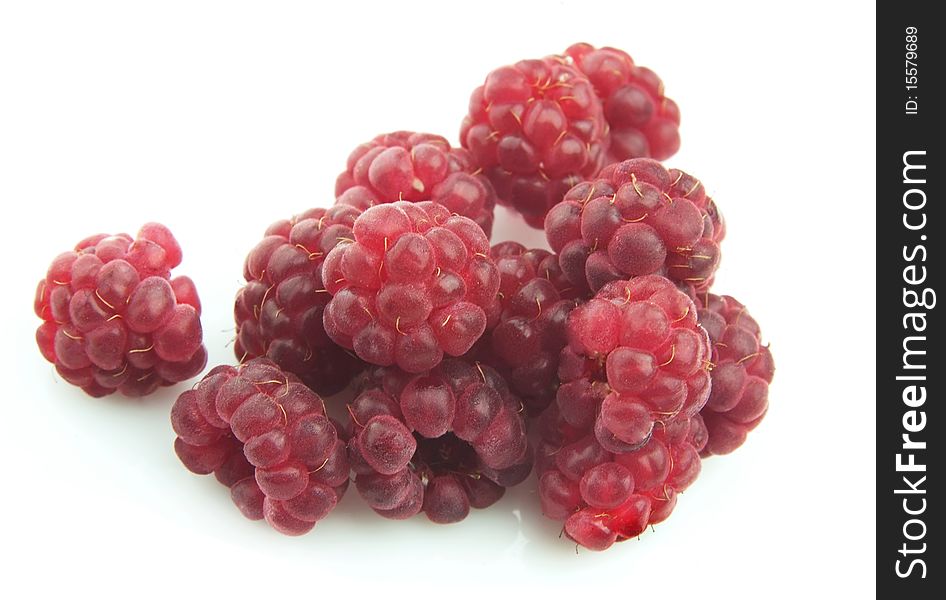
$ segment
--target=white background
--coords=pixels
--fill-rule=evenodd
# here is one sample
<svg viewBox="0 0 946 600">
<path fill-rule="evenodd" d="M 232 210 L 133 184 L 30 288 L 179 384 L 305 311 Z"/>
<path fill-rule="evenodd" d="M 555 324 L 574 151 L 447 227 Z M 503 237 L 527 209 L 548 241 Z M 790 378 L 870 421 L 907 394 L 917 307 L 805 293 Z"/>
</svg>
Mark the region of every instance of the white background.
<svg viewBox="0 0 946 600">
<path fill-rule="evenodd" d="M 506 2 L 326 6 L 322 3 L 164 2 L 3 3 L 0 12 L 0 188 L 3 264 L 0 431 L 3 489 L 0 499 L 0 596 L 196 597 L 230 591 L 244 597 L 355 596 L 380 585 L 388 595 L 463 597 L 487 586 L 495 596 L 515 587 L 546 596 L 609 587 L 609 597 L 781 598 L 796 595 L 863 597 L 874 587 L 874 117 L 874 6 L 853 2 L 734 3 L 718 2 Z M 212 363 L 233 362 L 231 307 L 245 255 L 271 221 L 332 201 L 334 180 L 352 147 L 382 131 L 409 129 L 441 133 L 454 141 L 471 91 L 493 67 L 555 52 L 578 40 L 620 47 L 659 73 L 683 111 L 682 150 L 668 162 L 700 177 L 725 214 L 729 227 L 716 289 L 745 301 L 771 342 L 778 368 L 768 417 L 738 453 L 709 461 L 668 522 L 640 538 L 597 555 L 558 538 L 559 525 L 540 517 L 533 480 L 457 526 L 385 521 L 367 510 L 355 491 L 310 535 L 290 539 L 239 515 L 220 484 L 184 471 L 171 449 L 170 406 L 185 384 L 142 401 L 88 398 L 59 379 L 34 347 L 33 289 L 54 256 L 91 232 L 135 232 L 148 219 L 168 224 L 186 250 L 180 272 L 195 278 L 205 307 L 203 323 Z M 498 218 L 497 238 L 544 242 L 505 213 Z"/>
</svg>

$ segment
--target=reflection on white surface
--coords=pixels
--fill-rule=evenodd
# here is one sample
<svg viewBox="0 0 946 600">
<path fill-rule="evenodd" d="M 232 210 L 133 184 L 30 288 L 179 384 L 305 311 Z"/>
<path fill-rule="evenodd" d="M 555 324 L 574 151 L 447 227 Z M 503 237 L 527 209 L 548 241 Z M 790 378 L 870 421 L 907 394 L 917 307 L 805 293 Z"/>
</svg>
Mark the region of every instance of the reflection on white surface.
<svg viewBox="0 0 946 600">
<path fill-rule="evenodd" d="M 516 530 L 516 539 L 506 548 L 505 553 L 507 557 L 521 557 L 525 553 L 526 548 L 529 544 L 529 540 L 525 536 L 522 530 L 522 518 L 520 509 L 513 509 L 512 513 L 518 522 L 518 526 Z M 532 500 L 536 500 L 536 498 L 532 498 Z"/>
</svg>

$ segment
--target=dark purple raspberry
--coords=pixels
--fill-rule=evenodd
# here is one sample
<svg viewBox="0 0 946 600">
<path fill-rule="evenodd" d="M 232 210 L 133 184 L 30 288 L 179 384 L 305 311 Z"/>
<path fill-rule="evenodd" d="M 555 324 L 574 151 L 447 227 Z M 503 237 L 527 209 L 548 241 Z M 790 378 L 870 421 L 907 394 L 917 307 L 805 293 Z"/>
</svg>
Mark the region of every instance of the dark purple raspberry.
<svg viewBox="0 0 946 600">
<path fill-rule="evenodd" d="M 760 327 L 743 305 L 730 296 L 718 296 L 714 294 L 697 295 L 699 322 L 706 330 L 713 346 L 711 379 L 712 387 L 709 397 L 701 413 L 708 435 L 703 456 L 729 454 L 743 444 L 749 431 L 755 428 L 766 414 L 768 403 L 768 389 L 776 369 L 768 346 L 762 345 Z"/>
<path fill-rule="evenodd" d="M 244 266 L 244 276 L 247 283 L 237 294 L 234 311 L 237 335 L 235 346 L 236 357 L 241 361 L 266 356 L 284 369 L 294 374 L 318 393 L 330 395 L 342 390 L 363 367 L 359 360 L 333 343 L 326 334 L 323 325 L 323 311 L 330 298 L 322 279 L 322 264 L 327 254 L 342 240 L 352 239 L 352 225 L 361 211 L 350 206 L 334 206 L 328 209 L 320 208 L 311 209 L 289 220 L 278 221 L 267 229 L 264 238 L 247 256 Z"/>
<path fill-rule="evenodd" d="M 397 202 L 370 207 L 353 223 L 353 240 L 338 244 L 328 255 L 323 266 L 323 281 L 332 297 L 324 311 L 325 332 L 340 346 L 351 349 L 364 361 L 381 366 L 396 365 L 407 372 L 420 373 L 436 366 L 445 355 L 458 356 L 465 354 L 484 332 L 487 322 L 487 311 L 494 312 L 498 303 L 499 275 L 489 254 L 489 243 L 481 228 L 468 218 L 452 214 L 444 207 L 431 202 Z"/>
<path fill-rule="evenodd" d="M 345 442 L 339 439 L 335 425 L 326 415 L 322 399 L 291 374 L 283 371 L 270 360 L 258 357 L 237 367 L 219 366 L 210 371 L 194 388 L 181 394 L 172 408 L 171 421 L 177 436 L 174 449 L 185 466 L 196 474 L 214 473 L 219 481 L 230 488 L 233 501 L 246 517 L 254 520 L 265 519 L 277 530 L 287 535 L 300 535 L 307 532 L 333 509 L 348 487 L 349 467 Z"/>
<path fill-rule="evenodd" d="M 167 227 L 156 223 L 149 223 L 143 226 L 134 240 L 127 234 L 91 236 L 80 242 L 73 251 L 63 253 L 56 257 L 35 291 L 34 311 L 44 322 L 36 331 L 36 341 L 44 357 L 55 366 L 61 377 L 96 398 L 118 391 L 127 396 L 144 396 L 163 386 L 169 386 L 197 375 L 206 365 L 207 353 L 202 341 L 199 301 L 194 283 L 187 277 L 170 278 L 171 270 L 181 263 L 182 250 Z"/>
<path fill-rule="evenodd" d="M 559 382 L 557 374 L 560 354 L 567 342 L 565 327 L 567 315 L 579 303 L 575 296 L 576 289 L 563 277 L 555 255 L 543 249 L 527 249 L 519 243 L 510 241 L 494 245 L 490 252 L 500 273 L 500 300 L 502 312 L 490 324 L 482 341 L 483 351 L 476 353 L 501 370 L 512 389 L 523 401 L 530 415 L 538 414 L 554 400 Z"/>
<path fill-rule="evenodd" d="M 462 148 L 452 148 L 445 138 L 433 134 L 399 131 L 380 135 L 369 142 L 358 146 L 349 156 L 346 171 L 337 177 L 335 192 L 338 203 L 354 206 L 362 210 L 378 204 L 399 201 L 432 201 L 442 205 L 452 212 L 469 218 L 477 223 L 490 238 L 496 199 L 492 185 L 475 164 L 469 152 Z"/>
<path fill-rule="evenodd" d="M 674 101 L 664 96 L 664 86 L 659 77 L 649 69 L 635 65 L 630 56 L 622 50 L 606 47 L 596 49 L 587 43 L 579 43 L 568 48 L 564 54 L 573 60 L 575 65 L 592 83 L 603 104 L 605 117 L 609 126 L 606 164 L 634 158 L 650 158 L 665 160 L 675 154 L 680 145 L 679 129 L 680 119 L 679 108 Z"/>
<path fill-rule="evenodd" d="M 453 523 L 464 519 L 471 508 L 484 508 L 496 502 L 507 488 L 523 481 L 532 470 L 532 452 L 528 444 L 520 401 L 510 393 L 502 377 L 488 366 L 461 359 L 447 359 L 429 373 L 411 375 L 395 368 L 379 369 L 366 380 L 362 391 L 349 405 L 352 433 L 349 443 L 349 453 L 358 492 L 375 511 L 388 518 L 405 519 L 423 511 L 432 522 Z"/>
<path fill-rule="evenodd" d="M 707 333 L 697 324 L 697 310 L 691 299 L 664 277 L 652 275 L 608 283 L 594 298 L 570 312 L 566 326 L 569 344 L 560 357 L 559 375 L 562 383 L 557 392 L 556 403 L 562 418 L 576 428 L 592 430 L 599 444 L 610 452 L 630 452 L 646 444 L 658 423 L 667 426 L 678 420 L 689 420 L 703 408 L 710 390 L 710 345 Z"/>
<path fill-rule="evenodd" d="M 614 543 L 637 537 L 649 526 L 665 521 L 675 507 L 677 495 L 694 482 L 700 471 L 699 447 L 706 430 L 701 430 L 698 418 L 681 420 L 656 428 L 646 444 L 636 450 L 608 451 L 588 428 L 575 427 L 566 421 L 554 404 L 540 419 L 541 442 L 537 453 L 536 466 L 539 476 L 539 494 L 543 512 L 547 517 L 564 522 L 564 533 L 581 546 L 594 550 L 605 550 Z"/>
<path fill-rule="evenodd" d="M 649 159 L 634 159 L 605 167 L 596 179 L 580 183 L 567 192 L 564 200 L 550 211 L 544 224 L 548 243 L 558 255 L 563 274 L 576 286 L 587 286 L 594 292 L 610 281 L 651 274 L 663 275 L 675 281 L 692 285 L 698 291 L 707 290 L 711 284 L 720 259 L 719 245 L 725 234 L 724 222 L 712 199 L 707 196 L 700 181 L 677 169 L 667 170 L 656 161 Z"/>
<path fill-rule="evenodd" d="M 581 180 L 594 175 L 601 166 L 607 141 L 603 107 L 590 81 L 563 57 L 554 56 L 539 60 L 526 60 L 494 70 L 472 94 L 468 114 L 463 121 L 460 134 L 461 145 L 472 153 L 474 159 L 493 184 L 500 203 L 517 210 L 531 226 L 541 229 L 546 212 L 560 200 L 566 191 Z"/>
</svg>

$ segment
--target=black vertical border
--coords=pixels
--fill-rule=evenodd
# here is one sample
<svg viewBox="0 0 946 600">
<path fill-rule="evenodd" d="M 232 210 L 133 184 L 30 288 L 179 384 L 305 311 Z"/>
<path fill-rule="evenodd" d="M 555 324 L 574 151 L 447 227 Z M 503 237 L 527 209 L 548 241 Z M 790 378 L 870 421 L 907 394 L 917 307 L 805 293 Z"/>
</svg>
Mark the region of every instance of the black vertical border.
<svg viewBox="0 0 946 600">
<path fill-rule="evenodd" d="M 946 400 L 946 364 L 939 346 L 945 343 L 937 303 L 946 301 L 946 295 L 936 298 L 937 306 L 908 308 L 911 290 L 919 293 L 928 288 L 939 293 L 946 265 L 942 262 L 941 241 L 943 230 L 939 207 L 942 200 L 942 156 L 937 149 L 942 131 L 937 114 L 946 107 L 935 88 L 942 85 L 943 24 L 933 16 L 933 3 L 880 1 L 877 8 L 877 315 L 877 522 L 876 557 L 878 596 L 915 599 L 945 597 L 944 566 L 935 560 L 944 553 L 934 540 L 940 538 L 940 498 L 931 492 L 931 485 L 942 485 L 939 466 L 945 453 L 942 403 Z M 907 90 L 907 27 L 917 27 L 917 90 Z M 914 169 L 906 173 L 907 178 L 926 182 L 904 183 L 904 154 L 913 151 L 926 151 L 909 157 L 911 163 L 927 165 L 925 170 Z M 910 364 L 926 364 L 926 368 L 904 369 L 904 342 L 908 336 L 919 337 L 906 343 L 909 349 L 927 352 L 909 355 Z M 925 465 L 925 471 L 897 471 L 898 453 L 902 464 L 912 461 Z M 904 450 L 904 433 L 914 442 L 926 442 L 926 449 Z M 904 391 L 913 384 L 926 388 L 925 402 L 919 403 L 920 392 Z M 907 100 L 917 101 L 916 114 L 908 114 Z M 913 381 L 897 378 L 906 375 L 927 378 Z M 905 196 L 909 204 L 923 207 L 911 211 L 904 205 Z M 924 266 L 926 278 L 920 283 L 907 283 L 921 278 Z M 924 313 L 924 317 L 908 317 L 909 313 Z M 923 492 L 910 493 L 910 484 Z M 924 222 L 924 228 L 910 230 Z M 922 333 L 915 328 L 925 324 Z"/>
</svg>

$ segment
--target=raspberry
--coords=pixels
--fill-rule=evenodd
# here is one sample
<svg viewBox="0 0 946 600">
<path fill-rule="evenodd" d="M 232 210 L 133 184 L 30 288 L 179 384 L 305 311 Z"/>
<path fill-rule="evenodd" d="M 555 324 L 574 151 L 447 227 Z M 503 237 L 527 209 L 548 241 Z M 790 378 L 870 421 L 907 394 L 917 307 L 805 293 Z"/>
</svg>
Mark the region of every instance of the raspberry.
<svg viewBox="0 0 946 600">
<path fill-rule="evenodd" d="M 556 402 L 563 419 L 574 427 L 593 430 L 597 442 L 609 452 L 629 452 L 646 445 L 658 422 L 666 426 L 678 420 L 688 420 L 698 413 L 705 403 L 710 390 L 709 362 L 710 348 L 708 335 L 697 323 L 697 311 L 691 299 L 664 277 L 652 275 L 608 283 L 595 297 L 569 313 L 566 325 L 569 344 L 560 357 L 559 373 L 562 383 L 557 392 Z"/>
<path fill-rule="evenodd" d="M 506 488 L 524 481 L 532 469 L 532 454 L 527 439 L 519 400 L 510 393 L 502 377 L 490 367 L 462 359 L 447 359 L 429 373 L 413 375 L 391 368 L 379 370 L 366 380 L 363 391 L 349 404 L 352 432 L 349 451 L 358 492 L 376 512 L 388 518 L 406 519 L 422 511 L 435 523 L 453 523 L 464 519 L 471 508 L 484 508 L 499 500 Z"/>
<path fill-rule="evenodd" d="M 548 251 L 540 249 L 527 249 L 519 243 L 509 241 L 492 246 L 491 253 L 500 274 L 500 299 L 502 311 L 490 325 L 488 333 L 483 339 L 485 348 L 479 354 L 500 369 L 514 391 L 523 401 L 530 415 L 539 414 L 554 399 L 558 384 L 557 374 L 560 354 L 566 344 L 565 323 L 567 315 L 577 304 L 574 294 L 575 290 L 563 276 L 556 257 Z"/>
<path fill-rule="evenodd" d="M 354 206 L 363 210 L 380 203 L 388 203 L 400 200 L 415 202 L 432 201 L 442 205 L 452 212 L 469 218 L 477 223 L 490 238 L 496 199 L 494 190 L 488 179 L 480 173 L 468 151 L 461 148 L 452 148 L 445 138 L 433 134 L 399 131 L 380 135 L 369 142 L 358 146 L 349 156 L 346 171 L 337 177 L 335 192 L 338 203 Z"/>
<path fill-rule="evenodd" d="M 543 512 L 547 517 L 564 522 L 564 533 L 581 546 L 594 550 L 605 550 L 614 543 L 639 536 L 647 527 L 666 520 L 676 505 L 677 495 L 694 482 L 700 472 L 699 439 L 702 434 L 698 419 L 685 419 L 657 428 L 647 442 L 636 450 L 611 452 L 604 448 L 592 432 L 570 425 L 554 405 L 541 417 L 541 439 L 536 466 L 539 475 L 539 494 Z"/>
<path fill-rule="evenodd" d="M 699 322 L 706 330 L 713 345 L 712 389 L 701 415 L 709 435 L 702 455 L 728 454 L 743 444 L 749 431 L 756 427 L 766 414 L 768 403 L 768 388 L 773 378 L 775 367 L 769 348 L 761 344 L 760 327 L 741 303 L 729 296 L 706 294 L 697 296 L 699 306 Z"/>
<path fill-rule="evenodd" d="M 328 209 L 318 208 L 309 210 L 289 220 L 278 221 L 268 228 L 263 239 L 247 256 L 244 266 L 244 276 L 247 283 L 237 294 L 234 310 L 237 332 L 235 347 L 236 356 L 241 362 L 258 357 L 268 357 L 285 370 L 294 374 L 318 393 L 330 395 L 342 390 L 362 368 L 361 362 L 334 344 L 326 334 L 323 325 L 323 311 L 330 298 L 322 279 L 322 264 L 326 255 L 342 239 L 351 239 L 353 222 L 362 211 L 348 206 L 334 206 Z"/>
<path fill-rule="evenodd" d="M 66 381 L 81 388 L 92 397 L 106 396 L 117 390 L 127 396 L 144 396 L 163 386 L 171 385 L 197 375 L 206 365 L 207 353 L 202 341 L 199 301 L 194 283 L 187 277 L 170 278 L 171 269 L 180 264 L 182 255 L 180 247 L 169 230 L 156 222 L 143 225 L 134 241 L 128 234 L 91 236 L 78 243 L 74 251 L 62 253 L 54 259 L 45 278 L 38 283 L 33 309 L 44 322 L 36 331 L 36 340 L 42 354 Z"/>
<path fill-rule="evenodd" d="M 323 267 L 323 280 L 332 297 L 324 311 L 325 332 L 340 346 L 351 349 L 364 361 L 381 366 L 396 365 L 407 372 L 418 373 L 434 368 L 446 354 L 456 356 L 464 355 L 485 331 L 488 310 L 493 311 L 498 303 L 499 274 L 490 256 L 488 240 L 482 230 L 468 218 L 450 214 L 446 208 L 431 202 L 395 202 L 371 207 L 358 217 L 353 226 L 354 242 L 338 244 L 326 257 Z"/>
<path fill-rule="evenodd" d="M 346 490 L 349 479 L 349 466 L 345 444 L 338 436 L 334 423 L 326 416 L 322 399 L 290 373 L 285 372 L 269 359 L 257 358 L 236 367 L 220 366 L 212 370 L 192 389 L 181 394 L 172 408 L 171 421 L 177 436 L 175 450 L 184 465 L 196 474 L 214 473 L 219 481 L 230 488 L 233 501 L 245 516 L 253 520 L 266 519 L 276 530 L 288 535 L 300 535 L 309 531 L 332 510 Z"/>
<path fill-rule="evenodd" d="M 462 123 L 460 135 L 461 145 L 472 153 L 474 159 L 493 184 L 500 202 L 517 210 L 532 227 L 541 228 L 546 211 L 560 201 L 567 190 L 580 180 L 594 175 L 601 166 L 607 141 L 606 128 L 602 105 L 590 81 L 562 57 L 548 57 L 541 60 L 526 60 L 494 70 L 472 94 L 468 114 Z"/>
<path fill-rule="evenodd" d="M 652 70 L 636 65 L 628 54 L 621 50 L 605 47 L 597 49 L 588 44 L 580 43 L 567 48 L 565 55 L 573 60 L 576 67 L 590 80 L 603 104 L 605 117 L 609 127 L 606 164 L 634 158 L 650 157 L 659 160 L 665 160 L 675 154 L 680 145 L 679 133 L 680 113 L 676 102 L 664 96 L 664 84 Z"/>
<path fill-rule="evenodd" d="M 650 274 L 664 275 L 675 281 L 690 284 L 698 291 L 709 289 L 720 258 L 719 244 L 725 235 L 724 222 L 712 199 L 707 196 L 700 181 L 677 169 L 666 170 L 652 159 L 634 159 L 605 167 L 595 180 L 582 182 L 568 191 L 563 201 L 550 211 L 545 222 L 546 239 L 558 256 L 563 273 L 574 286 L 586 286 L 595 292 L 609 281 Z"/>
</svg>

